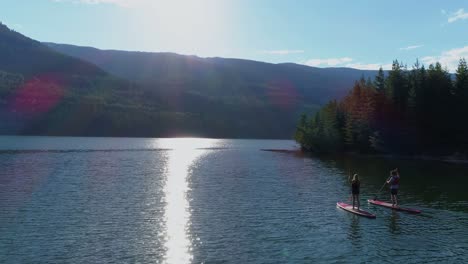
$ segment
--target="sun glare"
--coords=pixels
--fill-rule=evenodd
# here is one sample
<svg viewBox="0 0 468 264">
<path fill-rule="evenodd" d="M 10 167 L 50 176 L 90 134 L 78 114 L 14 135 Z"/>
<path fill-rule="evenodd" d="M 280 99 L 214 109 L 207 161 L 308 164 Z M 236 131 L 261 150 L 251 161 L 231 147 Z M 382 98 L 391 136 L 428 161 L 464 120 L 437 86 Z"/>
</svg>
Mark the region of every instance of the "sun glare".
<svg viewBox="0 0 468 264">
<path fill-rule="evenodd" d="M 192 259 L 191 247 L 191 242 L 187 232 L 190 227 L 190 206 L 187 197 L 187 192 L 189 191 L 188 178 L 191 172 L 191 166 L 206 150 L 199 148 L 204 148 L 211 147 L 214 141 L 209 139 L 187 138 L 175 138 L 171 139 L 163 139 L 162 147 L 171 148 L 168 152 L 168 159 L 166 168 L 165 203 L 165 226 L 164 235 L 167 239 L 165 244 L 166 250 L 165 263 L 190 263 Z"/>
<path fill-rule="evenodd" d="M 224 40 L 227 33 L 227 18 L 226 5 L 223 1 L 203 0 L 199 1 L 189 0 L 173 0 L 171 1 L 144 1 L 134 9 L 137 13 L 137 19 L 139 22 L 139 27 L 147 33 L 148 43 L 153 43 L 154 47 L 158 47 L 159 51 L 174 51 L 191 54 L 198 54 L 203 53 L 205 49 L 209 49 L 215 45 L 222 46 Z"/>
</svg>

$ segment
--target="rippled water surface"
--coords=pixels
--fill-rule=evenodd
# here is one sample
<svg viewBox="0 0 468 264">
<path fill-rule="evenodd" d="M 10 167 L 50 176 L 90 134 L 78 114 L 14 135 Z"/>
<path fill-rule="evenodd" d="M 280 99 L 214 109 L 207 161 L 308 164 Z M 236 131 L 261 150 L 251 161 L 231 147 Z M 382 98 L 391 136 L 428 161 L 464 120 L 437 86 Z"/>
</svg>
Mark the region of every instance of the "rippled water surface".
<svg viewBox="0 0 468 264">
<path fill-rule="evenodd" d="M 468 165 L 409 160 L 366 158 L 314 158 L 287 152 L 262 151 L 262 149 L 280 149 L 293 150 L 297 148 L 293 141 L 268 140 L 166 139 L 17 137 L 0 137 L 0 263 L 247 263 L 384 262 L 407 263 L 433 262 L 466 263 L 468 258 Z M 424 211 L 422 215 L 413 215 L 370 205 L 364 202 L 379 190 L 391 169 L 397 166 L 401 169 L 401 204 Z M 362 207 L 378 216 L 376 220 L 361 218 L 336 208 L 336 202 L 349 200 L 349 187 L 346 182 L 348 172 L 359 172 L 361 176 Z M 388 200 L 386 190 L 378 196 Z"/>
</svg>

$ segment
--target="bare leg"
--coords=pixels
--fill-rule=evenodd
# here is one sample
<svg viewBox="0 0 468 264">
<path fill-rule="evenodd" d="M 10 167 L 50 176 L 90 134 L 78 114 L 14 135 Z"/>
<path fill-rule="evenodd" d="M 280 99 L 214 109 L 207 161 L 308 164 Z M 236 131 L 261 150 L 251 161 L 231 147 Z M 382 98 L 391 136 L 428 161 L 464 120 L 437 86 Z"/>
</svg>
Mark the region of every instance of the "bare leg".
<svg viewBox="0 0 468 264">
<path fill-rule="evenodd" d="M 397 195 L 394 195 L 395 206 L 399 206 L 398 205 Z"/>
<path fill-rule="evenodd" d="M 357 203 L 357 209 L 360 210 L 360 204 L 359 195 L 356 195 Z"/>
</svg>

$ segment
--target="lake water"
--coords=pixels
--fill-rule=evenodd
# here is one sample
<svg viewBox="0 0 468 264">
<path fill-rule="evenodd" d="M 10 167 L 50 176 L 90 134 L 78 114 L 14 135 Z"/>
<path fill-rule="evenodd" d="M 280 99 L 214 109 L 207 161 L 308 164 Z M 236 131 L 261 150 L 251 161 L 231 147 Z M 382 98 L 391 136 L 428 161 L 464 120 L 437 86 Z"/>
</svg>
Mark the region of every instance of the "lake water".
<svg viewBox="0 0 468 264">
<path fill-rule="evenodd" d="M 409 263 L 432 262 L 460 263 L 468 261 L 468 166 L 438 162 L 361 157 L 317 158 L 290 153 L 262 151 L 262 149 L 297 149 L 293 141 L 265 140 L 167 139 L 21 137 L 2 136 L 0 142 L 0 263 L 289 263 L 342 262 Z M 399 167 L 401 172 L 400 200 L 405 206 L 422 210 L 422 215 L 413 215 L 367 204 L 365 199 L 375 196 L 393 167 Z M 360 173 L 362 208 L 377 214 L 377 219 L 361 218 L 336 208 L 336 201 L 347 201 L 349 197 L 348 171 Z M 387 190 L 378 196 L 388 200 Z"/>
</svg>

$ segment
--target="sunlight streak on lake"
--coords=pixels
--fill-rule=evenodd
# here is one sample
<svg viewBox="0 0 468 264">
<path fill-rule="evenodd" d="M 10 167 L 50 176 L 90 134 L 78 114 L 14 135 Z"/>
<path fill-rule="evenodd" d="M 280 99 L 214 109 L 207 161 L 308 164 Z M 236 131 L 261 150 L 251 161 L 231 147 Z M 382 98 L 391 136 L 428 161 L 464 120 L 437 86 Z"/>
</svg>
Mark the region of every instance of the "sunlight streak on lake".
<svg viewBox="0 0 468 264">
<path fill-rule="evenodd" d="M 165 231 L 166 241 L 165 246 L 167 251 L 165 258 L 165 263 L 190 263 L 192 260 L 192 245 L 187 233 L 190 226 L 190 210 L 187 198 L 187 192 L 189 191 L 188 182 L 188 178 L 193 164 L 206 150 L 197 149 L 201 145 L 206 145 L 206 139 L 185 138 L 179 139 L 171 139 L 167 142 L 168 146 L 172 149 L 169 154 L 166 170 L 167 176 L 165 188 Z"/>
</svg>

